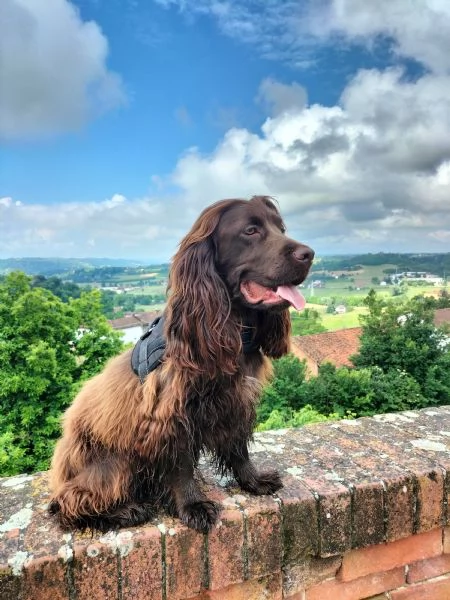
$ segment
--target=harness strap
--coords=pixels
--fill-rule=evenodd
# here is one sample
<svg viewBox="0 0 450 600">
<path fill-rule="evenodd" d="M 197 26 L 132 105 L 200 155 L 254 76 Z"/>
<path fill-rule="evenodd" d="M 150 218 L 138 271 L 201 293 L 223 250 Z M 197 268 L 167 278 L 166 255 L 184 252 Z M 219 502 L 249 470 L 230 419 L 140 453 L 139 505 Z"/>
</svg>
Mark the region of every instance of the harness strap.
<svg viewBox="0 0 450 600">
<path fill-rule="evenodd" d="M 160 316 L 155 319 L 144 334 L 140 338 L 133 349 L 131 359 L 131 365 L 135 374 L 139 376 L 141 383 L 145 381 L 146 376 L 160 365 L 162 361 L 165 349 L 164 326 L 164 316 Z"/>
<path fill-rule="evenodd" d="M 140 338 L 133 349 L 131 359 L 131 366 L 135 374 L 139 376 L 141 383 L 144 383 L 146 377 L 162 363 L 166 345 L 164 334 L 165 315 L 161 315 L 152 322 L 147 330 Z M 255 328 L 244 325 L 241 333 L 243 354 L 248 354 L 260 350 L 260 345 L 255 342 L 254 337 Z"/>
</svg>

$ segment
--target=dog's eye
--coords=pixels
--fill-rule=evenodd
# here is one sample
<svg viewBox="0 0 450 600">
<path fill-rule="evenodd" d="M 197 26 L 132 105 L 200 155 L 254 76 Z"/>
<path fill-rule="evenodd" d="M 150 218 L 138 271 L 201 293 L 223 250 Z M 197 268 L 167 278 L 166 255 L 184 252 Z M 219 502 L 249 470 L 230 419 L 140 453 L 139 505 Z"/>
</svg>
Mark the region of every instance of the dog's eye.
<svg viewBox="0 0 450 600">
<path fill-rule="evenodd" d="M 246 228 L 244 231 L 245 234 L 250 236 L 258 233 L 258 229 L 256 226 L 252 225 L 251 225 L 247 227 Z"/>
<path fill-rule="evenodd" d="M 284 234 L 286 233 L 286 228 L 283 226 L 281 226 L 280 229 L 281 233 Z"/>
</svg>

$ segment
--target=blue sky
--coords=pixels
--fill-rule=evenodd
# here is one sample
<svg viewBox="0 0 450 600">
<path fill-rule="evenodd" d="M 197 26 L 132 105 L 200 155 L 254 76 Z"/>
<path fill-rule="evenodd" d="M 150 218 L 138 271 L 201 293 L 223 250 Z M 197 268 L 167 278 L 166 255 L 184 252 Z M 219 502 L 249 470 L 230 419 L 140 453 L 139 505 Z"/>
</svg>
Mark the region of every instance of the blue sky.
<svg viewBox="0 0 450 600">
<path fill-rule="evenodd" d="M 352 0 L 88 0 L 4 0 L 7 17 L 0 40 L 0 84 L 3 91 L 0 104 L 0 256 L 111 256 L 157 261 L 170 259 L 178 241 L 204 206 L 223 197 L 268 194 L 277 196 L 291 234 L 313 245 L 319 254 L 377 251 L 450 251 L 450 4 L 445 0 L 378 0 L 377 4 Z"/>
</svg>

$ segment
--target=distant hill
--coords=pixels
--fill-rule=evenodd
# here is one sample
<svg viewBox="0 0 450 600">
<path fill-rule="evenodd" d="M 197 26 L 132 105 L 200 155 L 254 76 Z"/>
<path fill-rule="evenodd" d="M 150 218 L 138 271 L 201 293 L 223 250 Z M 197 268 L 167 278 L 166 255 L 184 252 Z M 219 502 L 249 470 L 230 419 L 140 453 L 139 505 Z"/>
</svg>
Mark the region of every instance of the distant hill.
<svg viewBox="0 0 450 600">
<path fill-rule="evenodd" d="M 312 269 L 312 273 L 326 270 L 331 271 L 354 271 L 363 267 L 374 266 L 378 266 L 387 264 L 391 265 L 399 271 L 418 271 L 429 272 L 442 277 L 448 277 L 450 273 L 450 253 L 387 253 L 381 252 L 356 255 L 344 255 L 324 256 L 315 261 Z"/>
<path fill-rule="evenodd" d="M 0 259 L 0 274 L 4 274 L 16 270 L 22 271 L 30 275 L 61 276 L 79 269 L 89 269 L 105 267 L 139 267 L 146 263 L 135 260 L 104 258 L 39 258 L 25 257 L 23 258 L 16 258 Z"/>
</svg>

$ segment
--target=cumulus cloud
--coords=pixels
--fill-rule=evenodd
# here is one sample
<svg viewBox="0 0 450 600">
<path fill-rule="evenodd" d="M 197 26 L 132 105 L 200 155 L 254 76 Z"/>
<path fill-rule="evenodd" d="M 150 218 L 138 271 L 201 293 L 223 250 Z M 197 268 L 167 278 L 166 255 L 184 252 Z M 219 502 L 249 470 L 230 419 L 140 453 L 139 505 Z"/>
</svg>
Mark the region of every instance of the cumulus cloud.
<svg viewBox="0 0 450 600">
<path fill-rule="evenodd" d="M 107 68 L 108 42 L 96 22 L 82 22 L 78 12 L 68 0 L 48 0 L 41 2 L 30 0 L 2 0 L 2 24 L 0 28 L 0 139 L 25 139 L 76 130 L 91 117 L 121 105 L 126 100 L 121 77 Z"/>
<path fill-rule="evenodd" d="M 194 148 L 179 160 L 172 179 L 183 191 L 189 203 L 200 207 L 218 194 L 229 197 L 265 193 L 276 196 L 293 230 L 327 252 L 360 250 L 409 249 L 445 251 L 450 227 L 450 77 L 430 74 L 415 81 L 406 80 L 401 69 L 361 70 L 343 91 L 339 104 L 331 107 L 316 105 L 293 108 L 266 119 L 258 135 L 244 128 L 230 129 L 211 155 L 203 156 Z"/>
<path fill-rule="evenodd" d="M 172 179 L 181 189 L 189 204 L 201 206 L 214 197 L 266 193 L 276 195 L 292 229 L 326 252 L 361 250 L 448 250 L 450 219 L 448 208 L 450 199 L 450 4 L 445 0 L 382 0 L 370 3 L 353 0 L 326 0 L 322 2 L 280 2 L 272 0 L 256 5 L 248 0 L 236 0 L 233 4 L 216 0 L 156 0 L 167 7 L 176 5 L 182 13 L 208 15 L 216 20 L 222 32 L 254 46 L 261 55 L 301 66 L 317 59 L 321 49 L 327 46 L 365 45 L 376 51 L 379 40 L 390 48 L 393 66 L 386 69 L 359 70 L 348 82 L 336 106 L 308 105 L 306 91 L 296 83 L 286 84 L 269 78 L 262 81 L 256 97 L 269 115 L 258 133 L 237 127 L 229 129 L 212 154 L 205 156 L 193 147 L 178 161 Z M 424 68 L 411 79 L 400 59 L 414 60 Z"/>
<path fill-rule="evenodd" d="M 432 71 L 442 73 L 450 73 L 450 3 L 446 0 L 413 0 L 409 2 L 402 0 L 378 0 L 374 2 L 360 2 L 360 0 L 332 0 L 321 4 L 319 10 L 311 5 L 308 16 L 304 23 L 315 37 L 322 39 L 335 35 L 340 35 L 349 40 L 365 44 L 376 42 L 377 36 L 388 36 L 393 42 L 393 49 L 400 56 L 416 60 Z"/>
<path fill-rule="evenodd" d="M 260 104 L 273 116 L 293 109 L 297 109 L 305 107 L 307 102 L 307 97 L 306 90 L 296 82 L 286 85 L 272 78 L 265 78 L 261 83 L 256 98 L 256 102 Z"/>
<path fill-rule="evenodd" d="M 5 257 L 12 256 L 50 256 L 75 257 L 98 256 L 140 258 L 158 260 L 166 260 L 174 252 L 179 218 L 176 210 L 170 202 L 151 198 L 144 198 L 131 201 L 121 194 L 116 194 L 110 198 L 98 202 L 82 203 L 73 202 L 54 205 L 21 203 L 8 197 L 0 198 L 0 255 Z"/>
<path fill-rule="evenodd" d="M 320 253 L 387 251 L 448 251 L 450 230 L 450 77 L 439 74 L 427 74 L 414 81 L 408 80 L 400 68 L 384 70 L 361 70 L 349 82 L 336 106 L 291 104 L 289 110 L 274 110 L 257 133 L 239 126 L 229 129 L 211 154 L 203 154 L 196 148 L 189 149 L 178 161 L 172 173 L 157 179 L 159 197 L 130 200 L 119 194 L 97 203 L 68 203 L 55 206 L 21 204 L 9 198 L 0 199 L 0 254 L 17 254 L 48 255 L 73 256 L 104 255 L 167 260 L 200 211 L 211 202 L 227 197 L 249 197 L 255 194 L 267 194 L 277 197 L 291 235 L 309 243 Z"/>
<path fill-rule="evenodd" d="M 396 55 L 418 61 L 425 68 L 413 78 L 395 60 L 392 68 L 360 70 L 350 79 L 334 107 L 308 103 L 307 94 L 300 85 L 265 78 L 255 93 L 269 115 L 257 132 L 231 125 L 213 151 L 205 155 L 197 148 L 191 148 L 180 157 L 170 175 L 155 178 L 161 197 L 131 200 L 119 195 L 93 204 L 72 203 L 53 206 L 19 204 L 8 198 L 0 200 L 0 253 L 11 254 L 148 257 L 165 261 L 203 207 L 219 198 L 265 194 L 277 196 L 291 235 L 312 244 L 319 253 L 382 251 L 448 251 L 450 236 L 450 5 L 445 0 L 357 2 L 352 0 L 336 0 L 306 3 L 272 0 L 260 4 L 256 14 L 250 0 L 237 0 L 231 3 L 219 0 L 157 0 L 192 14 L 208 14 L 217 19 L 222 31 L 255 44 L 264 55 L 301 61 L 305 45 L 322 44 L 338 39 L 357 44 L 377 43 L 379 36 L 389 38 Z M 309 37 L 298 34 L 309 27 Z M 170 195 L 176 185 L 177 195 Z"/>
</svg>

